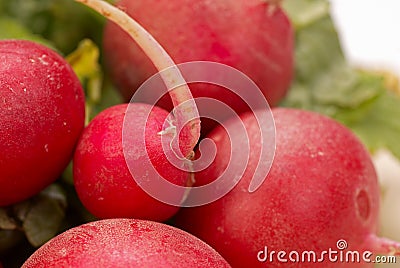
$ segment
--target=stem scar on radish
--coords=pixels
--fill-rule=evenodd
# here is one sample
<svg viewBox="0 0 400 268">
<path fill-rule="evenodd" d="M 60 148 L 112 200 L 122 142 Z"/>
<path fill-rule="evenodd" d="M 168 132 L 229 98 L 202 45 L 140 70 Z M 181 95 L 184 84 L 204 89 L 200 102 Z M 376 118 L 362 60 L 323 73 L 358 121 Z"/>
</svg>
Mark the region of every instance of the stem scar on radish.
<svg viewBox="0 0 400 268">
<path fill-rule="evenodd" d="M 190 172 L 194 148 L 200 138 L 200 121 L 198 111 L 190 91 L 179 70 L 171 58 L 156 40 L 139 24 L 121 10 L 103 1 L 97 0 L 75 0 L 88 6 L 119 25 L 132 37 L 149 57 L 160 72 L 161 77 L 166 86 L 174 106 L 172 113 L 166 111 L 153 105 L 135 102 L 115 106 L 105 110 L 93 119 L 83 133 L 79 142 L 75 153 L 73 166 L 75 187 L 79 197 L 84 205 L 91 213 L 100 218 L 121 217 L 131 217 L 161 221 L 166 220 L 178 211 L 178 207 L 160 201 L 143 190 L 141 183 L 151 180 L 164 179 L 170 183 L 180 186 L 193 185 L 193 176 Z M 141 170 L 141 174 L 133 173 L 127 162 L 134 160 L 140 162 L 134 170 L 145 169 L 143 163 L 148 159 L 158 174 L 154 177 L 149 178 L 148 170 Z M 181 187 L 177 195 L 167 192 L 175 204 L 182 203 L 188 193 L 188 187 Z M 166 153 L 174 155 L 182 165 L 182 168 L 177 168 L 170 163 L 166 157 Z M 126 145 L 123 140 L 127 131 L 131 141 Z M 169 152 L 164 151 L 164 142 Z M 143 130 L 143 141 L 141 134 Z"/>
</svg>

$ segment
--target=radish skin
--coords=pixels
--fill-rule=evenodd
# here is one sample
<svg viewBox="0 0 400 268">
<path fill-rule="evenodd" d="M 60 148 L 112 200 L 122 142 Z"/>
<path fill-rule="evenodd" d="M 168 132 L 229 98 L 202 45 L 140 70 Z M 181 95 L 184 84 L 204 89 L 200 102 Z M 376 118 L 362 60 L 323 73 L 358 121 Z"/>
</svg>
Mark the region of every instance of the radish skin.
<svg viewBox="0 0 400 268">
<path fill-rule="evenodd" d="M 190 267 L 230 268 L 229 264 L 212 248 L 197 238 L 183 231 L 167 225 L 155 222 L 130 219 L 110 219 L 89 223 L 70 229 L 54 238 L 40 248 L 23 264 L 22 268 L 45 267 L 63 267 L 86 268 L 111 267 L 132 268 L 153 267 L 178 268 Z"/>
<path fill-rule="evenodd" d="M 105 109 L 91 121 L 82 134 L 75 152 L 73 164 L 74 183 L 77 193 L 81 201 L 90 212 L 99 218 L 117 218 L 125 217 L 158 221 L 165 221 L 178 211 L 178 207 L 165 204 L 155 199 L 143 191 L 135 181 L 126 164 L 123 145 L 123 133 L 122 127 L 128 104 L 122 104 Z M 136 145 L 140 143 L 140 135 L 133 135 L 127 149 L 136 160 L 149 157 L 159 174 L 175 185 L 185 185 L 189 178 L 187 172 L 178 169 L 169 164 L 163 151 L 161 138 L 159 134 L 168 115 L 168 112 L 158 107 L 140 103 L 130 103 L 130 110 L 134 115 L 128 123 L 127 129 L 135 129 L 141 122 L 145 122 L 146 150 L 138 150 Z M 179 203 L 183 195 L 183 191 L 176 194 L 176 203 Z M 151 114 L 147 117 L 146 112 L 151 108 Z"/>
<path fill-rule="evenodd" d="M 0 147 L 0 206 L 7 206 L 31 197 L 38 193 L 57 179 L 71 160 L 76 143 L 84 126 L 85 110 L 83 89 L 77 77 L 68 63 L 58 54 L 49 48 L 33 42 L 24 40 L 0 40 Z"/>
<path fill-rule="evenodd" d="M 122 0 L 115 3 L 147 29 L 167 50 L 176 63 L 199 61 L 218 62 L 232 67 L 246 74 L 256 83 L 271 106 L 276 106 L 288 90 L 293 74 L 294 67 L 293 52 L 294 35 L 290 20 L 275 1 L 255 0 L 217 0 L 213 1 L 197 0 Z M 129 42 L 129 36 L 113 23 L 109 22 L 104 29 L 103 45 L 105 62 L 111 77 L 126 100 L 129 100 L 143 82 L 155 73 L 156 69 L 137 45 Z M 245 101 L 227 88 L 203 83 L 190 84 L 192 94 L 196 99 L 204 97 L 224 102 L 239 114 L 250 110 Z M 207 118 L 202 118 L 202 136 L 210 131 L 217 123 Z M 171 100 L 165 96 L 156 104 L 167 110 L 171 109 Z M 221 76 L 206 69 L 212 75 L 218 80 Z M 213 114 L 219 115 L 221 111 L 211 108 Z M 246 92 L 251 89 L 243 87 L 240 92 Z"/>
<path fill-rule="evenodd" d="M 336 250 L 338 241 L 346 240 L 347 250 L 370 251 L 375 254 L 390 255 L 400 255 L 400 243 L 391 240 L 378 237 L 380 192 L 376 173 L 369 153 L 352 132 L 332 119 L 315 113 L 292 109 L 277 108 L 272 109 L 276 126 L 276 151 L 271 170 L 260 189 L 250 194 L 246 191 L 258 161 L 260 146 L 257 141 L 260 134 L 252 114 L 243 114 L 240 120 L 230 120 L 226 124 L 233 128 L 243 122 L 250 138 L 250 158 L 245 172 L 240 181 L 232 191 L 222 198 L 210 204 L 194 208 L 182 208 L 174 219 L 177 226 L 197 236 L 212 246 L 234 267 L 243 267 L 244 263 L 252 267 L 313 267 L 310 262 L 296 263 L 281 263 L 275 258 L 273 263 L 258 261 L 257 254 L 267 246 L 270 252 L 282 250 L 303 252 L 312 250 L 319 253 L 330 248 Z M 206 137 L 213 140 L 217 147 L 217 155 L 214 163 L 205 170 L 195 174 L 197 185 L 204 185 L 217 178 L 226 166 L 232 149 L 232 154 L 240 154 L 240 148 L 229 148 L 229 138 L 222 128 L 217 128 Z M 372 263 L 359 263 L 331 262 L 326 257 L 322 267 L 372 267 Z"/>
</svg>

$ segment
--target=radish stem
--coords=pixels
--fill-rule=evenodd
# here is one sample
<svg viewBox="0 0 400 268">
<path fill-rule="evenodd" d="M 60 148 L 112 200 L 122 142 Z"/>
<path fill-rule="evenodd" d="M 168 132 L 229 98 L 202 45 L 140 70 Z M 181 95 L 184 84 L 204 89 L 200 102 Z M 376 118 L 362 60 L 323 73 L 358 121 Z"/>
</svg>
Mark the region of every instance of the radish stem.
<svg viewBox="0 0 400 268">
<path fill-rule="evenodd" d="M 141 25 L 120 9 L 102 0 L 74 0 L 84 4 L 98 12 L 108 19 L 119 25 L 123 29 L 131 36 L 147 55 L 160 73 L 163 80 L 167 87 L 174 106 L 174 115 L 179 129 L 185 132 L 190 148 L 194 148 L 198 141 L 200 136 L 200 121 L 198 111 L 192 95 L 188 86 L 182 75 L 174 62 L 167 52 L 163 48 L 154 38 L 151 34 L 146 31 Z M 183 126 L 186 122 L 187 124 Z"/>
</svg>

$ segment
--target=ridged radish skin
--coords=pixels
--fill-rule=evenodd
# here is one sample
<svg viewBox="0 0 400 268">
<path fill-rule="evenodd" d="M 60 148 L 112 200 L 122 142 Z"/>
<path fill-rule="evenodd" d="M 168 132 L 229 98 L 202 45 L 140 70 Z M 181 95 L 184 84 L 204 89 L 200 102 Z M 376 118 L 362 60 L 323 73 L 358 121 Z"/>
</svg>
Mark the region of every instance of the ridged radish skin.
<svg viewBox="0 0 400 268">
<path fill-rule="evenodd" d="M 271 1 L 255 0 L 243 0 L 237 1 L 223 0 L 213 1 L 183 0 L 179 1 L 135 0 L 120 0 L 115 4 L 140 23 L 164 46 L 176 63 L 181 63 L 191 61 L 211 61 L 223 63 L 232 66 L 246 74 L 257 84 L 272 106 L 277 105 L 285 94 L 291 82 L 293 74 L 293 30 L 288 18 L 278 6 L 272 9 Z M 103 45 L 108 69 L 117 86 L 128 101 L 137 88 L 148 78 L 157 72 L 155 68 L 138 46 L 129 41 L 129 37 L 113 23 L 109 23 L 105 28 Z M 194 97 L 209 97 L 226 103 L 238 113 L 249 110 L 245 103 L 236 95 L 223 87 L 219 87 L 208 84 L 191 84 L 191 90 Z M 202 128 L 206 134 L 215 124 L 208 120 L 203 120 Z M 171 106 L 168 96 L 160 101 L 158 105 L 168 110 Z"/>
<path fill-rule="evenodd" d="M 128 267 L 132 268 L 157 267 L 171 268 L 196 267 L 224 268 L 230 266 L 218 253 L 205 243 L 197 238 L 179 229 L 160 223 L 130 219 L 111 219 L 92 222 L 70 229 L 52 239 L 40 248 L 23 264 L 22 268 L 39 267 L 72 267 L 76 268 L 119 267 L 123 268 Z"/>
<path fill-rule="evenodd" d="M 96 116 L 85 129 L 82 134 L 75 152 L 73 164 L 74 178 L 74 185 L 80 199 L 84 205 L 91 213 L 100 218 L 107 218 L 124 217 L 163 221 L 169 218 L 178 211 L 178 207 L 168 205 L 156 200 L 141 189 L 128 169 L 123 150 L 123 130 L 124 118 L 129 104 L 121 104 L 107 109 Z M 130 146 L 133 156 L 139 158 L 150 158 L 154 166 L 165 179 L 180 186 L 185 186 L 189 177 L 188 173 L 178 169 L 169 164 L 163 151 L 161 133 L 165 120 L 168 116 L 168 112 L 160 108 L 140 103 L 135 103 L 130 106 L 130 112 L 135 114 L 127 125 L 130 133 L 137 133 Z M 146 148 L 141 149 L 135 144 L 140 144 L 141 134 L 140 130 L 135 129 L 135 125 L 141 125 L 141 122 L 146 122 Z M 151 109 L 150 117 L 146 118 L 147 109 Z M 183 191 L 181 195 L 176 197 L 178 201 L 183 198 Z"/>
<path fill-rule="evenodd" d="M 261 187 L 253 193 L 249 193 L 247 189 L 256 165 L 261 146 L 258 142 L 259 130 L 252 114 L 246 114 L 241 117 L 250 138 L 250 158 L 245 174 L 235 188 L 224 197 L 210 204 L 194 208 L 183 208 L 175 218 L 177 226 L 197 236 L 212 246 L 234 267 L 315 267 L 309 262 L 279 262 L 275 255 L 274 262 L 260 262 L 257 258 L 258 253 L 268 247 L 269 252 L 284 250 L 288 254 L 292 251 L 315 251 L 318 255 L 324 250 L 338 250 L 336 243 L 343 238 L 348 244 L 347 250 L 358 250 L 361 254 L 365 251 L 386 254 L 399 254 L 400 244 L 383 238 L 378 238 L 379 188 L 375 171 L 369 153 L 351 131 L 331 119 L 315 113 L 292 109 L 276 108 L 272 109 L 276 127 L 276 149 L 274 161 L 270 172 Z M 218 165 L 213 164 L 205 170 L 195 174 L 197 185 L 206 184 L 224 171 L 232 149 L 232 154 L 240 153 L 240 146 L 230 149 L 229 138 L 223 128 L 217 128 L 207 136 L 217 144 L 217 155 L 215 161 Z M 316 267 L 372 267 L 372 263 L 331 262 L 326 257 L 324 262 L 318 263 Z M 240 124 L 240 120 L 231 120 L 225 124 L 233 127 Z"/>
<path fill-rule="evenodd" d="M 18 40 L 1 40 L 0 45 L 0 99 L 1 103 L 0 116 L 0 206 L 5 206 L 21 201 L 34 195 L 54 181 L 59 177 L 71 159 L 75 145 L 84 126 L 85 109 L 83 89 L 77 77 L 70 66 L 62 57 L 47 47 L 30 41 Z"/>
</svg>

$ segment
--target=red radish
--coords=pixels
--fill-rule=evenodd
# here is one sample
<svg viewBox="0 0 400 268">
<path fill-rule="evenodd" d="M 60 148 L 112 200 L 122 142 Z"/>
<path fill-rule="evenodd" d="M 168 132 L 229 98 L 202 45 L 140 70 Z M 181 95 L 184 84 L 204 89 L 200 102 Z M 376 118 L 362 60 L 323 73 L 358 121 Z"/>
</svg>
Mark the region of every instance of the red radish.
<svg viewBox="0 0 400 268">
<path fill-rule="evenodd" d="M 84 131 L 78 144 L 74 158 L 74 184 L 79 197 L 86 208 L 93 214 L 100 218 L 125 217 L 130 217 L 163 221 L 169 218 L 178 211 L 178 207 L 168 205 L 156 200 L 143 191 L 135 182 L 127 166 L 123 151 L 122 130 L 125 114 L 128 108 L 128 104 L 122 104 L 106 109 L 94 118 Z M 146 148 L 150 158 L 154 160 L 153 163 L 163 177 L 178 185 L 185 185 L 189 177 L 187 172 L 182 171 L 170 165 L 166 166 L 167 160 L 164 154 L 159 133 L 163 128 L 163 124 L 168 116 L 168 112 L 160 108 L 141 103 L 132 103 L 130 108 L 135 114 L 129 122 L 132 127 L 139 126 L 142 122 L 146 122 Z M 139 157 L 147 157 L 134 149 L 139 146 L 132 145 L 132 151 Z M 149 117 L 147 119 L 147 109 L 152 109 Z M 139 144 L 140 137 L 138 134 L 135 142 Z M 176 197 L 182 200 L 182 195 Z"/>
<path fill-rule="evenodd" d="M 186 267 L 211 267 L 220 268 L 230 266 L 218 253 L 205 243 L 197 238 L 183 231 L 161 223 L 130 219 L 110 219 L 88 223 L 71 229 L 55 237 L 40 248 L 23 264 L 22 268 L 37 267 L 83 267 L 87 268 L 96 267 L 141 267 L 169 267 L 173 268 Z"/>
<path fill-rule="evenodd" d="M 166 110 L 143 103 L 135 103 L 113 107 L 99 114 L 84 131 L 78 145 L 74 158 L 74 181 L 78 195 L 88 210 L 100 218 L 121 217 L 130 217 L 163 221 L 170 217 L 177 212 L 178 207 L 169 205 L 155 199 L 142 190 L 138 185 L 144 181 L 155 180 L 162 178 L 172 183 L 183 187 L 182 191 L 172 195 L 173 203 L 179 204 L 184 196 L 184 187 L 190 178 L 189 173 L 177 168 L 167 160 L 166 154 L 177 154 L 181 156 L 177 161 L 183 165 L 189 161 L 184 156 L 190 157 L 199 137 L 200 127 L 197 110 L 189 90 L 177 67 L 161 74 L 166 84 L 175 107 L 171 118 Z M 160 70 L 174 66 L 173 61 L 157 42 L 138 24 L 122 11 L 102 1 L 96 0 L 79 0 L 120 25 L 138 42 Z M 159 174 L 153 176 L 145 167 L 145 163 L 148 159 Z M 123 126 L 130 137 L 127 144 L 123 144 Z M 132 160 L 136 161 L 132 171 L 127 163 Z M 175 141 L 175 134 L 178 134 L 179 145 Z M 172 126 L 175 122 L 177 130 Z M 124 119 L 129 116 L 129 120 Z M 167 152 L 163 151 L 165 147 Z"/>
<path fill-rule="evenodd" d="M 348 250 L 359 250 L 361 258 L 363 251 L 388 254 L 392 251 L 400 253 L 400 244 L 375 236 L 378 230 L 379 188 L 375 171 L 368 152 L 359 141 L 348 129 L 331 119 L 315 113 L 291 109 L 278 108 L 272 109 L 276 126 L 276 147 L 275 158 L 271 169 L 262 186 L 255 192 L 249 193 L 247 189 L 258 161 L 261 146 L 259 142 L 260 132 L 253 114 L 246 114 L 241 117 L 250 138 L 250 158 L 245 172 L 241 180 L 232 191 L 222 198 L 210 204 L 194 208 L 183 208 L 176 217 L 177 226 L 199 237 L 214 248 L 234 267 L 313 267 L 311 262 L 292 262 L 287 258 L 290 252 L 314 251 L 319 255 L 324 250 L 332 249 L 338 251 L 337 242 L 347 241 Z M 232 149 L 232 155 L 241 153 L 241 146 L 231 148 L 225 131 L 220 126 L 207 136 L 215 142 L 217 149 L 216 163 L 195 175 L 198 185 L 205 184 L 219 176 L 228 163 Z M 323 264 L 319 263 L 319 267 L 373 267 L 365 262 L 358 263 L 331 262 L 326 254 Z M 225 124 L 232 129 L 239 128 L 241 120 L 231 120 Z M 281 250 L 286 252 L 287 263 L 279 262 L 276 255 Z M 276 251 L 272 262 L 266 252 Z"/>
<path fill-rule="evenodd" d="M 57 179 L 71 159 L 75 145 L 84 125 L 84 93 L 79 81 L 72 69 L 60 55 L 48 48 L 30 41 L 18 40 L 2 40 L 0 44 L 0 96 L 1 100 L 0 119 L 0 206 L 6 206 L 25 199 L 34 195 Z"/>
<path fill-rule="evenodd" d="M 290 84 L 293 72 L 293 30 L 288 18 L 279 7 L 272 8 L 276 1 L 254 0 L 241 0 L 237 1 L 225 0 L 209 1 L 187 0 L 176 1 L 142 0 L 121 0 L 116 3 L 131 16 L 140 23 L 163 45 L 177 63 L 192 61 L 213 61 L 222 63 L 232 66 L 246 74 L 257 84 L 271 105 L 276 105 L 285 94 Z M 106 61 L 111 75 L 128 101 L 138 86 L 157 71 L 151 62 L 135 43 L 129 42 L 129 36 L 114 24 L 110 23 L 105 27 L 104 38 L 104 48 Z M 229 90 L 212 85 L 202 84 L 195 84 L 190 86 L 194 97 L 207 97 L 225 102 L 238 113 L 249 109 L 241 99 Z M 159 105 L 167 110 L 170 106 L 168 98 L 163 98 Z M 214 124 L 206 120 L 202 124 L 202 130 L 209 130 Z"/>
</svg>

